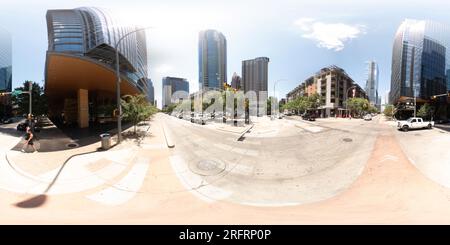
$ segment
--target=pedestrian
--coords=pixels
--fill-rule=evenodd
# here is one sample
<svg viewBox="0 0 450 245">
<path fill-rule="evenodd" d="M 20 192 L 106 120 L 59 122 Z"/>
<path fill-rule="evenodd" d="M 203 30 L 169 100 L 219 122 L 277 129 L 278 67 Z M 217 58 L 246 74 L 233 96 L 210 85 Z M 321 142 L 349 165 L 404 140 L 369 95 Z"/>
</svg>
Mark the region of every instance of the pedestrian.
<svg viewBox="0 0 450 245">
<path fill-rule="evenodd" d="M 37 151 L 34 145 L 34 136 L 30 127 L 29 126 L 26 128 L 25 141 L 25 142 L 21 150 L 21 151 L 25 153 L 25 150 L 29 148 L 27 147 L 30 146 L 32 147 L 34 151 L 33 153 L 36 153 Z"/>
</svg>

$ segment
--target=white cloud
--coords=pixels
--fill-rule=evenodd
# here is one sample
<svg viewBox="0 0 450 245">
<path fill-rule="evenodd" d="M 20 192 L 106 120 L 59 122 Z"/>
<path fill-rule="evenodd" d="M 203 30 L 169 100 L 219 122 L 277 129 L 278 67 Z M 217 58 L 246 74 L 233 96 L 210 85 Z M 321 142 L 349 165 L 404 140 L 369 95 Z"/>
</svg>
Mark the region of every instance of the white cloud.
<svg viewBox="0 0 450 245">
<path fill-rule="evenodd" d="M 341 23 L 327 23 L 321 22 L 311 18 L 302 18 L 295 21 L 294 24 L 299 27 L 303 34 L 302 37 L 313 40 L 317 41 L 317 46 L 321 48 L 325 48 L 336 51 L 340 51 L 344 49 L 345 43 L 362 35 L 366 33 L 365 31 L 366 27 L 363 25 L 349 25 Z"/>
</svg>

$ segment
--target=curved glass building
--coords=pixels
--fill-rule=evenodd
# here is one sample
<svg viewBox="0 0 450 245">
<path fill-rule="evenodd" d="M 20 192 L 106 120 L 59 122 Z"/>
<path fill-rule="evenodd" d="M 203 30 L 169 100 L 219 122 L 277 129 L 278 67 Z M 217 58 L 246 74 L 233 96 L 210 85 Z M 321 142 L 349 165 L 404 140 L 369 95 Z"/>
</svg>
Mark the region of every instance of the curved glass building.
<svg viewBox="0 0 450 245">
<path fill-rule="evenodd" d="M 122 94 L 148 94 L 147 52 L 145 31 L 140 31 L 127 35 L 131 32 L 136 31 L 138 27 L 124 27 L 105 10 L 91 7 L 83 7 L 75 9 L 53 10 L 47 11 L 48 44 L 46 67 L 46 93 L 49 99 L 50 115 L 67 123 L 76 123 L 81 127 L 87 127 L 90 121 L 102 120 L 111 116 L 115 100 L 116 82 L 115 73 L 116 57 L 116 46 L 119 53 L 120 72 L 122 80 L 121 87 Z M 59 117 L 62 113 L 65 118 Z"/>
<path fill-rule="evenodd" d="M 417 101 L 423 103 L 429 101 L 432 95 L 443 94 L 447 92 L 447 86 L 450 69 L 450 26 L 432 21 L 407 19 L 400 25 L 395 36 L 392 55 L 391 86 L 389 97 L 390 103 L 400 105 L 410 100 L 415 97 Z"/>
</svg>

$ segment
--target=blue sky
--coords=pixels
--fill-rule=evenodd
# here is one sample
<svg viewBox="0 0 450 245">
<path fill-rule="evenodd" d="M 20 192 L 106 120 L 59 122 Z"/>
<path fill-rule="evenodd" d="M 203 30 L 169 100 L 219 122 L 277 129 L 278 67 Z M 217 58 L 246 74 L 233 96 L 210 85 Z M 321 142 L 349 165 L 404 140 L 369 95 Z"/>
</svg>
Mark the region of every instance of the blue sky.
<svg viewBox="0 0 450 245">
<path fill-rule="evenodd" d="M 161 105 L 161 77 L 166 76 L 178 76 L 188 78 L 192 92 L 198 89 L 198 70 L 197 39 L 199 30 L 210 28 L 219 30 L 226 36 L 228 48 L 228 76 L 230 80 L 233 72 L 241 73 L 241 60 L 264 56 L 269 57 L 269 93 L 272 94 L 273 82 L 280 79 L 287 79 L 277 84 L 280 95 L 284 95 L 305 79 L 323 67 L 334 64 L 344 68 L 355 81 L 364 87 L 366 76 L 366 61 L 375 60 L 379 63 L 380 77 L 379 91 L 381 96 L 389 89 L 393 39 L 396 29 L 405 18 L 420 19 L 428 19 L 450 24 L 450 4 L 443 0 L 413 1 L 388 1 L 384 0 L 372 1 L 343 0 L 337 1 L 317 0 L 313 1 L 291 0 L 230 0 L 226 1 L 140 0 L 42 0 L 38 1 L 26 0 L 0 0 L 1 12 L 0 25 L 13 35 L 13 87 L 17 86 L 25 80 L 42 81 L 44 77 L 45 54 L 47 47 L 47 31 L 45 15 L 47 9 L 59 9 L 92 6 L 106 8 L 123 20 L 124 24 L 134 24 L 153 27 L 147 31 L 149 55 L 149 74 L 155 85 L 155 96 Z"/>
</svg>

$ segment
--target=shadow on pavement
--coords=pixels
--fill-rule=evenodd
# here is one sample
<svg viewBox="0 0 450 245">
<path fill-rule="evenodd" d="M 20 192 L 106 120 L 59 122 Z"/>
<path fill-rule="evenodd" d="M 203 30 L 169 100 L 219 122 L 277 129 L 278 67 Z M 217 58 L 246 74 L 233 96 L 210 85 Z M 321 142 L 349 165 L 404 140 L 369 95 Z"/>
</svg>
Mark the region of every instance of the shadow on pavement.
<svg viewBox="0 0 450 245">
<path fill-rule="evenodd" d="M 445 131 L 448 132 L 450 132 L 450 124 L 435 124 L 435 125 L 434 127 Z"/>
<path fill-rule="evenodd" d="M 39 195 L 38 195 L 23 201 L 15 204 L 15 206 L 22 208 L 34 208 L 42 206 L 46 201 L 47 199 L 47 195 L 43 194 Z"/>
<path fill-rule="evenodd" d="M 35 133 L 35 144 L 39 152 L 48 152 L 68 150 L 93 144 L 98 143 L 100 139 L 99 135 L 103 133 L 108 132 L 113 135 L 117 132 L 115 123 L 105 124 L 100 125 L 98 124 L 92 125 L 88 128 L 83 129 L 61 125 L 54 125 L 49 119 L 45 118 L 37 125 L 40 127 L 40 131 Z M 8 130 L 9 134 L 13 134 L 16 136 L 20 136 L 24 135 L 24 132 L 18 132 L 14 129 L 3 129 Z M 20 151 L 24 142 L 22 140 L 11 150 Z M 123 130 L 129 129 L 132 125 L 129 123 L 124 123 Z"/>
</svg>

